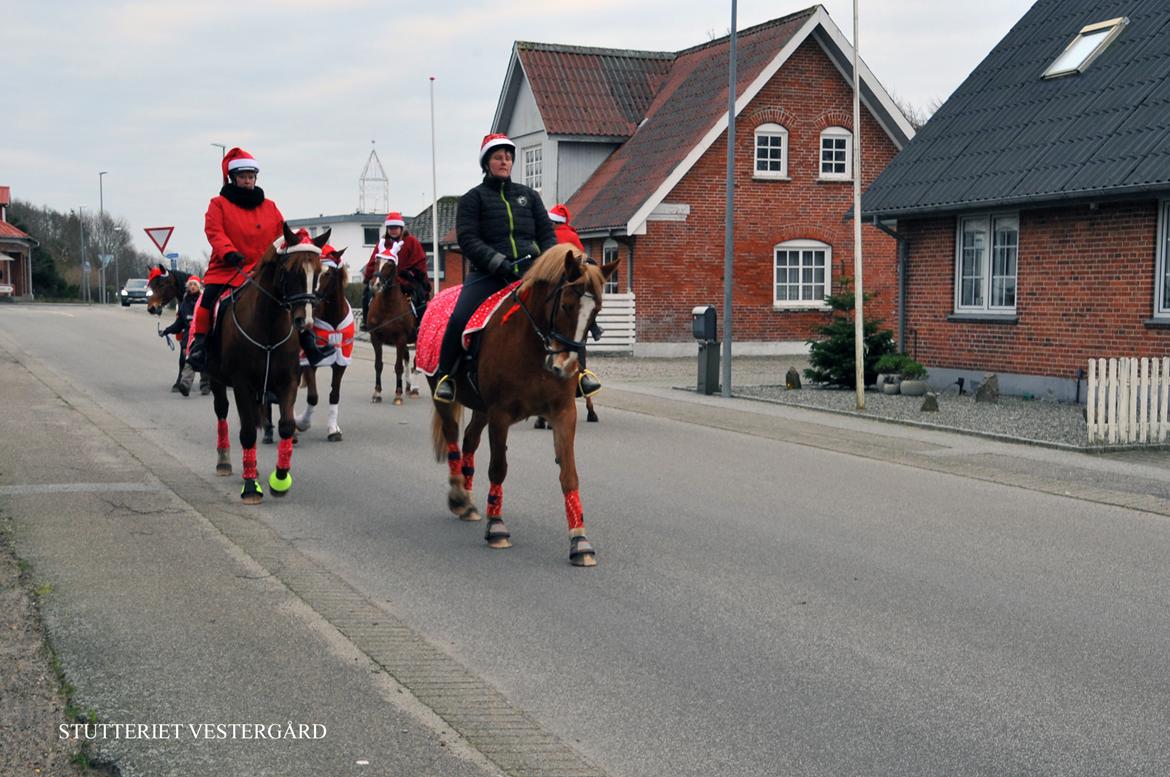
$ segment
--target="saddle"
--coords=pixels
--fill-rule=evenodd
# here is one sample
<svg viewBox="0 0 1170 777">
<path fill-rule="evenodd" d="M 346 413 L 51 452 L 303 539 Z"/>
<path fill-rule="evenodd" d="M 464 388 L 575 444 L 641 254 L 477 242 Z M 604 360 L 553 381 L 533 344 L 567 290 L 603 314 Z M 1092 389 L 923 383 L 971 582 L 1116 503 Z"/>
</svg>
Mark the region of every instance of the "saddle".
<svg viewBox="0 0 1170 777">
<path fill-rule="evenodd" d="M 437 373 L 442 340 L 462 287 L 461 285 L 447 288 L 430 300 L 420 323 L 416 351 L 416 367 L 425 374 L 431 376 Z M 463 368 L 469 370 L 468 375 L 475 375 L 475 361 L 477 357 L 479 335 L 499 307 L 521 282 L 517 281 L 487 298 L 474 312 L 464 329 L 462 339 L 465 352 Z"/>
</svg>

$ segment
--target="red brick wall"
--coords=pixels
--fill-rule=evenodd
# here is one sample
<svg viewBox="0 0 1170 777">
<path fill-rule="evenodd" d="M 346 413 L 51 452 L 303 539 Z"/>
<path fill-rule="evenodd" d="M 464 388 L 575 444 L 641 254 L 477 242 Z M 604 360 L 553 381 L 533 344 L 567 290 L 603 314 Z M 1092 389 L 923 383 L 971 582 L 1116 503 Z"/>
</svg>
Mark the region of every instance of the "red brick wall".
<svg viewBox="0 0 1170 777">
<path fill-rule="evenodd" d="M 802 238 L 819 240 L 832 246 L 832 275 L 836 292 L 843 276 L 853 276 L 853 222 L 843 218 L 852 205 L 852 181 L 819 181 L 820 131 L 829 126 L 852 128 L 852 98 L 849 86 L 815 42 L 806 41 L 736 119 L 735 253 L 734 257 L 733 336 L 738 341 L 804 341 L 827 316 L 820 311 L 777 311 L 773 309 L 773 249 L 777 243 Z M 635 238 L 634 277 L 638 311 L 638 342 L 687 342 L 691 340 L 690 312 L 696 304 L 716 304 L 720 309 L 720 337 L 723 323 L 724 214 L 727 134 L 720 137 L 666 198 L 667 203 L 691 205 L 686 223 L 649 221 L 646 235 Z M 867 317 L 880 317 L 887 328 L 896 329 L 896 243 L 871 225 L 863 228 L 864 289 L 877 295 L 866 309 Z M 788 181 L 753 180 L 755 127 L 768 122 L 780 123 L 789 131 Z M 862 106 L 862 186 L 870 184 L 896 153 L 896 146 Z"/>
<path fill-rule="evenodd" d="M 917 358 L 928 366 L 1070 378 L 1093 357 L 1132 356 L 1164 356 L 1170 354 L 1170 330 L 1148 328 L 1143 324 L 1153 313 L 1156 265 L 1157 202 L 1104 203 L 1095 211 L 1084 205 L 1020 212 L 1016 324 L 989 324 L 946 321 L 954 306 L 956 217 L 899 222 L 899 231 L 909 239 L 909 266 L 907 276 L 907 338 L 911 347 L 917 334 Z"/>
</svg>

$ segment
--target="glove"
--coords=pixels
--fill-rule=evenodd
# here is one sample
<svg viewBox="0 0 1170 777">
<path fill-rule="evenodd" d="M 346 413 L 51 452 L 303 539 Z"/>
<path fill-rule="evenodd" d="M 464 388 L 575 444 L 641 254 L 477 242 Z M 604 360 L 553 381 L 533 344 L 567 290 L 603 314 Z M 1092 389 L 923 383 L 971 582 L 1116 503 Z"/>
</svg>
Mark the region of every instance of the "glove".
<svg viewBox="0 0 1170 777">
<path fill-rule="evenodd" d="M 513 264 L 503 254 L 497 253 L 489 260 L 487 267 L 489 273 L 504 278 L 512 278 L 515 274 Z"/>
<path fill-rule="evenodd" d="M 167 331 L 163 330 L 159 329 L 161 330 L 158 330 L 158 335 L 160 338 L 165 337 L 168 333 Z"/>
<path fill-rule="evenodd" d="M 234 251 L 227 253 L 224 258 L 226 263 L 232 266 L 238 267 L 245 262 L 246 258 L 242 253 Z"/>
</svg>

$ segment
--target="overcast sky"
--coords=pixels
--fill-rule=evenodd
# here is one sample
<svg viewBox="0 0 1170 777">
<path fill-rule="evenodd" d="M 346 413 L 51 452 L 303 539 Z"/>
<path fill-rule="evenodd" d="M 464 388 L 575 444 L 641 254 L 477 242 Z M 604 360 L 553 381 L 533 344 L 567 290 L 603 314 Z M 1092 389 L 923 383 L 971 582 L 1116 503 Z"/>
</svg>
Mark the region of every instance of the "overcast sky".
<svg viewBox="0 0 1170 777">
<path fill-rule="evenodd" d="M 0 135 L 0 185 L 11 185 L 14 198 L 63 210 L 99 207 L 99 171 L 104 170 L 104 208 L 128 220 L 139 249 L 154 251 L 142 228 L 172 224 L 177 229 L 168 248 L 199 260 L 208 246 L 201 230 L 208 199 L 220 188 L 218 143 L 243 146 L 258 158 L 261 185 L 288 219 L 353 212 L 359 204 L 359 178 L 374 140 L 390 182 L 391 207 L 412 216 L 428 205 L 432 196 L 430 78 L 434 75 L 439 194 L 460 194 L 480 180 L 475 153 L 493 118 L 513 40 L 674 51 L 726 34 L 730 26 L 730 0 L 605 0 L 542 2 L 531 0 L 392 2 L 365 0 L 102 0 L 0 0 L 4 35 L 5 123 Z M 917 107 L 946 98 L 1032 4 L 1032 0 L 861 0 L 861 55 L 888 90 Z M 798 0 L 739 0 L 739 30 L 808 7 Z M 852 39 L 852 0 L 827 0 L 823 4 L 847 37 Z"/>
</svg>

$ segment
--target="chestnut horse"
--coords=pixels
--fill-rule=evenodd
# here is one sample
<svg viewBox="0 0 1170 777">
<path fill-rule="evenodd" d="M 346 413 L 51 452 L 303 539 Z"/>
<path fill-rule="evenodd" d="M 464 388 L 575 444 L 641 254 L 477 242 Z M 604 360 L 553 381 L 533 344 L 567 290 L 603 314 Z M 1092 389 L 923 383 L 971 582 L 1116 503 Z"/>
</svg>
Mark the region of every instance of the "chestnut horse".
<svg viewBox="0 0 1170 777">
<path fill-rule="evenodd" d="M 372 287 L 374 295 L 370 303 L 367 328 L 375 353 L 375 386 L 371 401 L 377 403 L 382 401 L 382 393 L 383 346 L 392 346 L 396 352 L 395 365 L 396 385 L 394 405 L 403 405 L 403 375 L 406 371 L 406 394 L 416 398 L 419 394 L 417 387 L 411 385 L 410 372 L 409 345 L 416 326 L 417 320 L 409 297 L 397 281 L 398 263 L 380 258 Z"/>
<path fill-rule="evenodd" d="M 596 552 L 585 536 L 574 450 L 577 415 L 575 399 L 580 355 L 585 347 L 584 339 L 601 308 L 605 280 L 617 269 L 617 261 L 598 267 L 573 245 L 559 244 L 542 254 L 524 276 L 522 282 L 491 317 L 480 335 L 477 373 L 473 379 L 462 370 L 455 376 L 458 401 L 450 404 L 435 402 L 432 435 L 437 461 L 446 456 L 449 468 L 448 508 L 463 520 L 478 520 L 480 516 L 471 498 L 475 454 L 485 425 L 488 430 L 491 456 L 488 471 L 490 484 L 485 538 L 491 548 L 510 548 L 510 535 L 502 521 L 503 483 L 507 473 L 507 437 L 510 426 L 532 415 L 543 415 L 551 424 L 570 537 L 570 563 L 579 566 L 595 566 Z M 463 405 L 473 410 L 460 449 L 458 438 Z M 437 378 L 428 378 L 433 392 Z"/>
<path fill-rule="evenodd" d="M 341 259 L 346 249 L 336 251 L 326 260 L 322 260 L 322 270 L 318 281 L 317 294 L 320 301 L 314 306 L 315 321 L 319 334 L 341 334 L 340 329 L 350 327 L 350 343 L 352 339 L 353 316 L 345 293 L 349 282 L 347 271 Z M 329 416 L 327 430 L 327 439 L 332 442 L 341 441 L 343 437 L 338 422 L 340 387 L 349 359 L 343 355 L 343 342 L 331 342 L 336 348 L 331 367 L 332 377 L 329 398 Z M 310 428 L 312 414 L 319 400 L 316 376 L 318 367 L 308 365 L 306 360 L 301 360 L 302 382 L 307 388 L 307 406 L 304 413 L 296 417 L 296 428 L 303 432 Z M 321 323 L 327 325 L 322 332 Z"/>
<path fill-rule="evenodd" d="M 257 481 L 256 438 L 265 394 L 270 391 L 278 400 L 280 410 L 278 427 L 280 438 L 276 467 L 267 480 L 272 496 L 285 496 L 293 481 L 290 474 L 294 426 L 293 407 L 298 386 L 299 332 L 312 326 L 315 282 L 320 269 L 320 250 L 330 237 L 329 229 L 310 242 L 299 243 L 300 238 L 283 224 L 286 249 L 270 247 L 243 285 L 231 291 L 230 299 L 221 302 L 218 322 L 207 336 L 208 367 L 217 421 L 217 475 L 231 475 L 227 387 L 233 388 L 240 425 L 239 439 L 243 450 L 243 485 L 240 498 L 249 505 L 262 502 L 263 490 Z"/>
</svg>

